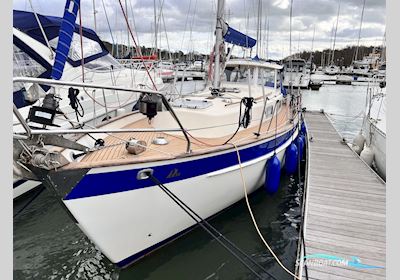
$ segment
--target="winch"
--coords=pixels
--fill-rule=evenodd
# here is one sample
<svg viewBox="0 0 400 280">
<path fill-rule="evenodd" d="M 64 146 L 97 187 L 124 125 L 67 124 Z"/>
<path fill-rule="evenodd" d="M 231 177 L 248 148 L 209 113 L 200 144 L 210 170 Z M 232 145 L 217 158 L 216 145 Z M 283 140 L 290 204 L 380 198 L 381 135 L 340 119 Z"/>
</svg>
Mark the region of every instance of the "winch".
<svg viewBox="0 0 400 280">
<path fill-rule="evenodd" d="M 162 101 L 161 97 L 157 94 L 147 93 L 142 93 L 139 99 L 139 111 L 143 114 L 147 116 L 150 121 L 154 116 L 156 116 L 158 111 L 162 111 Z"/>
</svg>

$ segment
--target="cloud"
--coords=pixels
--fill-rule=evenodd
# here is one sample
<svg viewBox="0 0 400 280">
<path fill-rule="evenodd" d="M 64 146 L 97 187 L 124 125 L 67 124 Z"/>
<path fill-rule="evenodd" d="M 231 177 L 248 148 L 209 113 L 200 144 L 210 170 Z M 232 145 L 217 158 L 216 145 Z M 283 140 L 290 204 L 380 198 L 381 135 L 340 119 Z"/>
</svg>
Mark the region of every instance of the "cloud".
<svg viewBox="0 0 400 280">
<path fill-rule="evenodd" d="M 163 8 L 163 15 L 164 21 L 160 20 L 160 35 L 159 46 L 167 49 L 167 38 L 169 47 L 173 50 L 183 49 L 184 51 L 195 50 L 205 53 L 209 53 L 212 46 L 217 0 L 156 0 L 159 12 L 160 3 L 164 3 Z M 297 50 L 297 44 L 300 50 L 310 49 L 315 26 L 314 48 L 320 49 L 329 47 L 332 36 L 332 31 L 336 21 L 339 0 L 293 0 L 292 41 L 293 50 Z M 290 0 L 262 0 L 262 27 L 269 20 L 269 53 L 277 58 L 289 53 L 290 24 L 289 26 Z M 98 34 L 105 40 L 111 41 L 110 28 L 115 41 L 122 43 L 127 43 L 128 33 L 118 0 L 95 0 L 97 29 Z M 154 44 L 154 10 L 153 1 L 147 0 L 121 0 L 125 10 L 126 6 L 130 24 L 142 45 L 150 46 Z M 357 40 L 363 0 L 341 0 L 341 4 L 337 34 L 337 46 L 343 46 L 354 44 Z M 255 37 L 257 28 L 258 0 L 226 0 L 226 16 L 231 26 Z M 361 41 L 366 44 L 380 44 L 385 31 L 386 13 L 386 2 L 382 0 L 366 0 Z M 34 8 L 38 13 L 57 16 L 62 16 L 66 0 L 52 0 L 50 6 L 46 0 L 33 0 Z M 93 0 L 81 0 L 83 26 L 94 28 Z M 13 5 L 14 9 L 31 10 L 27 0 L 14 0 Z M 106 19 L 106 12 L 109 20 L 110 29 Z M 261 32 L 265 38 L 265 29 Z M 265 40 L 262 45 L 267 46 Z"/>
</svg>

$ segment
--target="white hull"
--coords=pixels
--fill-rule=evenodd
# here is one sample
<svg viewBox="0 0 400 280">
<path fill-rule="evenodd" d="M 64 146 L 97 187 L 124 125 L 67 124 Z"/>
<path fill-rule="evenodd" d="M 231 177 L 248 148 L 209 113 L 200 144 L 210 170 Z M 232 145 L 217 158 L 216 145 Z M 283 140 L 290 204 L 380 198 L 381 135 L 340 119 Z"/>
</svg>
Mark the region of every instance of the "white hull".
<svg viewBox="0 0 400 280">
<path fill-rule="evenodd" d="M 78 222 L 81 229 L 112 262 L 122 266 L 126 265 L 152 250 L 160 246 L 171 238 L 177 237 L 181 233 L 196 223 L 181 209 L 157 186 L 152 186 L 129 191 L 75 199 L 63 200 L 66 206 Z M 244 197 L 244 193 L 240 175 L 239 164 L 224 169 L 194 177 L 166 184 L 167 188 L 195 211 L 203 218 L 207 218 L 230 206 Z M 249 194 L 264 184 L 266 161 L 274 154 L 271 152 L 265 155 L 243 163 L 242 166 Z M 282 163 L 286 148 L 296 136 L 297 132 L 277 149 L 277 154 Z M 89 173 L 103 173 L 129 168 L 129 166 L 114 167 L 91 169 Z M 144 164 L 138 168 L 152 167 Z M 183 160 L 176 160 L 167 164 L 172 164 Z M 252 144 L 242 148 L 256 146 Z M 220 154 L 229 153 L 229 151 L 217 153 Z"/>
<path fill-rule="evenodd" d="M 374 156 L 374 162 L 379 174 L 380 174 L 383 179 L 386 179 L 386 134 L 378 128 L 368 119 L 364 128 L 367 135 L 370 135 L 370 140 L 367 136 L 367 144 L 370 144 L 373 150 Z"/>
<path fill-rule="evenodd" d="M 382 89 L 374 89 L 377 91 L 373 93 L 370 107 L 367 106 L 367 112 L 370 112 L 369 116 L 367 114 L 363 129 L 365 133 L 366 145 L 370 145 L 373 151 L 374 157 L 374 163 L 379 173 L 385 180 L 386 176 L 386 88 Z"/>
<path fill-rule="evenodd" d="M 294 88 L 300 88 L 305 89 L 309 87 L 310 79 L 310 75 L 306 74 L 307 75 L 294 75 L 292 82 L 291 82 Z M 284 87 L 289 87 L 290 85 L 290 73 L 288 73 L 288 78 L 285 77 L 283 84 Z"/>
</svg>

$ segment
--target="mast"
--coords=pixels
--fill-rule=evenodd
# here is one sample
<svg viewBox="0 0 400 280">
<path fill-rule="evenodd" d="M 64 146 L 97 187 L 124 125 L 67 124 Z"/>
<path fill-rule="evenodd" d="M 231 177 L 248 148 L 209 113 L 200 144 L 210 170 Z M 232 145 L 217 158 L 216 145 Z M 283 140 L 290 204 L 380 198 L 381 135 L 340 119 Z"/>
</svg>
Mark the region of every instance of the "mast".
<svg viewBox="0 0 400 280">
<path fill-rule="evenodd" d="M 269 41 L 269 16 L 267 19 L 267 28 L 266 43 L 266 59 L 268 59 L 268 55 Z"/>
<path fill-rule="evenodd" d="M 335 45 L 337 32 L 338 26 L 338 22 L 339 18 L 340 8 L 341 0 L 339 0 L 338 10 L 337 15 L 336 25 L 335 29 L 333 45 L 332 51 L 331 64 L 334 64 L 334 59 Z"/>
<path fill-rule="evenodd" d="M 385 63 L 384 62 L 386 63 L 386 27 L 385 30 L 383 38 L 382 43 L 381 63 Z"/>
<path fill-rule="evenodd" d="M 312 67 L 313 54 L 313 50 L 315 35 L 315 33 L 316 27 L 314 22 L 314 27 L 312 40 L 311 49 L 310 57 L 311 67 Z"/>
<path fill-rule="evenodd" d="M 131 58 L 130 51 L 130 38 L 129 29 L 127 29 L 127 51 L 128 55 L 130 55 Z M 127 0 L 125 0 L 125 6 L 126 16 L 129 20 L 128 11 Z"/>
<path fill-rule="evenodd" d="M 354 60 L 356 61 L 358 58 L 359 44 L 361 35 L 362 25 L 364 13 L 365 6 L 366 0 L 364 0 L 362 10 L 360 22 L 359 32 L 358 37 L 357 46 L 355 54 L 355 56 Z"/>
<path fill-rule="evenodd" d="M 97 12 L 95 6 L 96 8 L 95 1 L 95 0 L 92 1 L 93 6 L 93 10 L 94 24 L 94 30 L 97 34 L 97 29 L 96 14 Z"/>
<path fill-rule="evenodd" d="M 214 49 L 214 70 L 213 85 L 212 94 L 218 94 L 219 89 L 220 85 L 220 47 L 223 42 L 223 17 L 225 0 L 218 0 L 217 14 L 216 19 L 217 19 L 216 24 L 216 41 Z"/>
<path fill-rule="evenodd" d="M 258 57 L 259 52 L 259 48 L 261 35 L 261 23 L 260 19 L 261 17 L 261 0 L 259 0 L 258 3 L 257 26 L 257 31 L 256 35 L 257 39 L 256 50 L 256 56 Z"/>
<path fill-rule="evenodd" d="M 300 42 L 300 30 L 298 33 L 298 39 L 297 54 L 298 58 L 300 58 L 300 50 L 299 46 Z"/>
<path fill-rule="evenodd" d="M 155 54 L 158 55 L 157 42 L 157 24 L 156 7 L 156 0 L 154 0 L 154 27 L 155 43 Z"/>
</svg>

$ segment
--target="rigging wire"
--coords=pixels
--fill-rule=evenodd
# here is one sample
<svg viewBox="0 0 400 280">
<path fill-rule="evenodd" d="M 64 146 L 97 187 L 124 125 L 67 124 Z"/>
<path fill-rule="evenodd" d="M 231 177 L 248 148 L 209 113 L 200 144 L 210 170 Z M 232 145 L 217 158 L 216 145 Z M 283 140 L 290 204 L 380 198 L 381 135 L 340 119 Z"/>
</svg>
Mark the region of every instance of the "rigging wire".
<svg viewBox="0 0 400 280">
<path fill-rule="evenodd" d="M 140 49 L 140 44 L 139 35 L 137 31 L 137 29 L 135 19 L 132 5 L 131 0 L 129 0 L 129 4 L 131 12 L 132 18 L 133 27 L 135 31 L 136 36 L 138 45 Z M 136 56 L 140 55 L 139 54 L 139 51 L 136 47 Z"/>
<path fill-rule="evenodd" d="M 190 25 L 189 39 L 188 46 L 188 52 L 189 50 L 192 54 L 194 52 L 193 39 L 192 41 L 193 26 L 195 21 L 197 5 L 197 0 L 195 0 L 194 9 L 193 8 L 193 13 Z M 192 58 L 193 60 L 193 57 Z"/>
<path fill-rule="evenodd" d="M 47 46 L 50 51 L 50 58 L 53 59 L 54 57 L 54 53 L 52 48 L 51 47 L 45 32 L 44 31 L 43 27 L 37 14 L 34 8 L 31 0 L 29 0 L 30 5 L 32 12 L 33 12 L 40 29 L 43 36 L 45 40 Z"/>
<path fill-rule="evenodd" d="M 339 1 L 338 8 L 336 23 L 334 37 L 332 51 L 331 63 L 333 66 L 334 62 L 334 54 L 335 50 L 336 38 L 338 28 L 338 24 L 340 11 L 341 0 L 337 0 Z"/>
<path fill-rule="evenodd" d="M 164 13 L 161 14 L 161 15 L 163 23 L 165 36 L 166 37 L 166 41 L 169 55 L 169 60 L 172 61 L 172 56 L 170 47 L 169 42 L 168 35 L 165 22 Z"/>
<path fill-rule="evenodd" d="M 183 50 L 183 44 L 185 37 L 186 30 L 189 16 L 191 7 L 191 4 L 192 0 L 190 0 L 189 3 L 188 12 L 187 10 L 185 22 L 184 29 L 181 42 L 181 46 L 180 49 Z"/>
<path fill-rule="evenodd" d="M 106 19 L 107 25 L 108 25 L 108 29 L 109 29 L 112 41 L 113 46 L 112 48 L 114 47 L 115 43 L 112 31 L 109 20 L 106 8 L 105 7 L 104 0 L 102 0 L 102 4 Z"/>
<path fill-rule="evenodd" d="M 125 11 L 122 4 L 121 0 L 118 0 L 120 5 L 120 7 L 127 25 L 128 30 L 131 36 L 135 46 L 139 51 L 139 53 L 140 59 L 142 63 L 153 86 L 156 91 L 157 89 L 156 85 L 150 73 L 148 68 L 145 63 L 140 49 L 137 44 L 134 36 L 130 27 Z"/>
</svg>

